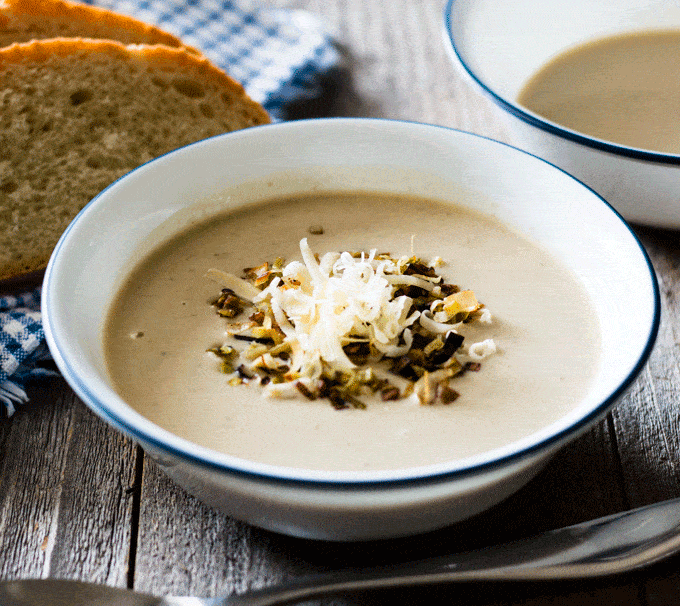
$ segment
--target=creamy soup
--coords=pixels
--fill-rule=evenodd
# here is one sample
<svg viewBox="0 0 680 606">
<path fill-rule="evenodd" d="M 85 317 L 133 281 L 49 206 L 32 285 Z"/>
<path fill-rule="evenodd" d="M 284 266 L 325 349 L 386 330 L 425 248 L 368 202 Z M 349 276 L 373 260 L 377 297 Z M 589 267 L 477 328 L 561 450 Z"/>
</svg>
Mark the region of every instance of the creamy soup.
<svg viewBox="0 0 680 606">
<path fill-rule="evenodd" d="M 276 200 L 212 218 L 167 242 L 134 268 L 114 302 L 105 322 L 104 341 L 109 371 L 120 395 L 143 415 L 164 428 L 198 444 L 249 460 L 307 469 L 342 470 L 383 470 L 443 462 L 490 450 L 526 436 L 565 415 L 582 399 L 597 368 L 599 353 L 599 328 L 585 291 L 573 274 L 538 246 L 493 219 L 446 204 L 428 200 L 362 193 L 312 195 Z M 258 385 L 230 385 L 215 356 L 205 350 L 224 341 L 226 320 L 217 316 L 211 304 L 221 287 L 205 274 L 214 267 L 240 276 L 242 269 L 283 256 L 288 262 L 300 258 L 299 240 L 306 237 L 315 252 L 379 249 L 396 257 L 413 253 L 426 260 L 441 256 L 447 263 L 438 270 L 448 281 L 473 290 L 493 316 L 492 322 L 475 329 L 466 337 L 477 341 L 492 335 L 498 351 L 483 361 L 479 372 L 467 372 L 453 381 L 460 397 L 450 404 L 420 405 L 411 398 L 385 402 L 378 398 L 365 398 L 367 409 L 336 410 L 324 400 L 266 398 Z"/>
<path fill-rule="evenodd" d="M 632 147 L 668 153 L 680 153 L 680 130 L 677 125 L 680 108 L 680 31 L 661 31 L 657 32 L 642 32 L 601 39 L 574 48 L 558 56 L 536 73 L 517 97 L 520 104 L 558 124 L 591 136 Z"/>
</svg>

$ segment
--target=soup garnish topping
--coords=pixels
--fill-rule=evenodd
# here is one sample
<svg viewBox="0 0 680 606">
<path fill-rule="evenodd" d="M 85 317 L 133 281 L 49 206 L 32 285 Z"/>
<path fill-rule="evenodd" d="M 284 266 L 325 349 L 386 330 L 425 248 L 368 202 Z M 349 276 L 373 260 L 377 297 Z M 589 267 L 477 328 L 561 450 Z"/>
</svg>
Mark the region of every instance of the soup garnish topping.
<svg viewBox="0 0 680 606">
<path fill-rule="evenodd" d="M 245 270 L 243 278 L 213 268 L 207 273 L 224 287 L 213 304 L 218 315 L 230 320 L 227 330 L 229 341 L 208 350 L 220 358 L 222 371 L 231 375 L 230 384 L 253 383 L 261 385 L 267 395 L 275 397 L 302 396 L 308 399 L 327 398 L 335 408 L 366 408 L 360 395 L 379 394 L 383 401 L 412 397 L 422 404 L 451 403 L 460 395 L 451 385 L 451 380 L 463 372 L 479 370 L 481 360 L 496 352 L 496 345 L 491 337 L 467 346 L 460 328 L 471 322 L 492 323 L 491 314 L 477 299 L 473 292 L 445 282 L 436 269 L 444 264 L 440 258 L 428 263 L 414 256 L 395 258 L 388 253 L 366 252 L 325 253 L 321 258 L 314 254 L 305 238 L 299 243 L 303 260 L 286 263 L 280 258 Z"/>
</svg>

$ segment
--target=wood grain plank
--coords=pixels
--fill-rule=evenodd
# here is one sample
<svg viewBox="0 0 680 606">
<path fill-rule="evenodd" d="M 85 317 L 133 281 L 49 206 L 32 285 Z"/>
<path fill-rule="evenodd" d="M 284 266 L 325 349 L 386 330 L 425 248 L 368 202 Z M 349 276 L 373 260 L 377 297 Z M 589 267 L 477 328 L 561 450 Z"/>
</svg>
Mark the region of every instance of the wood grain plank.
<svg viewBox="0 0 680 606">
<path fill-rule="evenodd" d="M 680 320 L 676 296 L 680 289 L 680 248 L 677 235 L 650 229 L 639 229 L 642 240 L 652 259 L 659 279 L 661 293 L 662 309 L 660 332 L 649 362 L 623 405 L 617 408 L 617 413 L 614 417 L 628 496 L 632 505 L 636 506 L 680 495 L 680 438 L 678 431 L 680 424 Z"/>
<path fill-rule="evenodd" d="M 5 578 L 32 577 L 68 577 L 126 586 L 133 494 L 129 489 L 134 476 L 136 450 L 130 441 L 110 429 L 90 413 L 63 382 L 57 379 L 36 387 L 30 393 L 33 404 L 28 405 L 2 426 L 2 461 L 0 469 L 0 577 Z"/>
<path fill-rule="evenodd" d="M 626 490 L 632 503 L 637 505 L 680 496 L 680 364 L 680 235 L 676 232 L 646 228 L 637 228 L 637 232 L 651 258 L 659 280 L 662 304 L 662 318 L 659 336 L 648 365 L 631 395 L 631 405 L 622 409 L 616 420 L 622 460 L 624 469 Z M 645 601 L 650 606 L 662 606 L 679 603 L 680 576 L 677 571 L 678 558 L 674 558 L 652 570 L 645 583 Z"/>
<path fill-rule="evenodd" d="M 55 405 L 34 406 L 28 405 L 22 408 L 8 421 L 3 420 L 0 429 L 3 435 L 0 474 L 0 574 L 4 578 L 14 578 L 22 576 L 41 577 L 49 567 L 48 546 L 58 524 L 58 512 L 61 477 L 66 463 L 64 454 L 67 450 L 72 423 L 71 415 L 65 409 L 70 405 L 55 393 Z M 37 399 L 33 393 L 34 401 L 47 401 L 50 396 L 45 389 L 40 392 Z"/>
<path fill-rule="evenodd" d="M 86 578 L 94 582 L 126 587 L 128 568 L 134 502 L 139 489 L 135 484 L 135 469 L 137 456 L 141 456 L 135 444 L 98 419 L 78 401 L 74 407 L 73 433 L 69 451 L 70 457 L 62 477 L 58 527 L 54 540 L 49 576 L 61 577 Z"/>
<path fill-rule="evenodd" d="M 298 574 L 307 571 L 288 550 L 290 539 L 253 528 L 216 511 L 203 504 L 172 482 L 148 457 L 145 462 L 135 573 L 135 589 L 160 594 L 211 596 L 245 591 L 249 589 L 279 582 L 294 572 Z"/>
</svg>

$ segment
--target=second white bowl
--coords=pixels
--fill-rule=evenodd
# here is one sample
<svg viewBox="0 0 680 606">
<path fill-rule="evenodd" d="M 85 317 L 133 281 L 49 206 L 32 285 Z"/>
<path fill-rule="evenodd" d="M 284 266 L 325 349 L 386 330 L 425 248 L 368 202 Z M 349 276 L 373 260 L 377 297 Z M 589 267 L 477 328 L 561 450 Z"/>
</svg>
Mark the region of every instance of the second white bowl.
<svg viewBox="0 0 680 606">
<path fill-rule="evenodd" d="M 519 93 L 531 77 L 544 65 L 558 54 L 579 44 L 599 38 L 633 31 L 680 29 L 680 9 L 677 4 L 660 0 L 518 0 L 510 3 L 499 0 L 449 0 L 445 12 L 445 36 L 454 62 L 497 106 L 508 127 L 514 144 L 562 168 L 598 192 L 629 221 L 653 226 L 680 229 L 680 155 L 637 149 L 595 138 L 564 127 L 524 108 L 517 103 Z"/>
</svg>

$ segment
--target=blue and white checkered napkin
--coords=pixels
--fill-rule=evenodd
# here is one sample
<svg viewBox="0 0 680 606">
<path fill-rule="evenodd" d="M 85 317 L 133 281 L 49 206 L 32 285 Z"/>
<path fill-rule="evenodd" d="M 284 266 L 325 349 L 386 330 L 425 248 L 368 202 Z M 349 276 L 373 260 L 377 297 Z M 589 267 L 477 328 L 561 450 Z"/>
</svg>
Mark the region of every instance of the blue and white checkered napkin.
<svg viewBox="0 0 680 606">
<path fill-rule="evenodd" d="M 50 356 L 45 343 L 40 311 L 40 287 L 34 291 L 15 296 L 0 296 L 0 408 L 4 407 L 8 415 L 13 414 L 16 405 L 29 400 L 22 386 L 26 379 L 40 375 L 54 373 L 40 364 Z"/>
<path fill-rule="evenodd" d="M 285 107 L 292 102 L 312 99 L 321 94 L 323 80 L 339 66 L 339 54 L 321 22 L 311 14 L 297 10 L 273 10 L 250 0 L 93 0 L 82 0 L 87 3 L 128 15 L 157 26 L 177 36 L 187 44 L 201 50 L 208 58 L 242 84 L 250 96 L 265 107 L 275 121 L 283 119 Z M 17 405 L 28 400 L 23 385 L 28 378 L 51 372 L 40 365 L 49 356 L 45 344 L 39 308 L 40 294 L 39 290 L 14 297 L 0 297 L 0 411 L 3 407 L 10 416 Z"/>
</svg>

